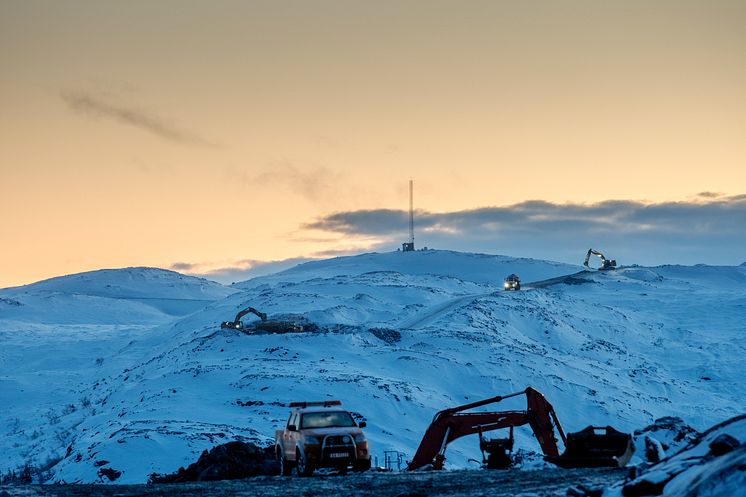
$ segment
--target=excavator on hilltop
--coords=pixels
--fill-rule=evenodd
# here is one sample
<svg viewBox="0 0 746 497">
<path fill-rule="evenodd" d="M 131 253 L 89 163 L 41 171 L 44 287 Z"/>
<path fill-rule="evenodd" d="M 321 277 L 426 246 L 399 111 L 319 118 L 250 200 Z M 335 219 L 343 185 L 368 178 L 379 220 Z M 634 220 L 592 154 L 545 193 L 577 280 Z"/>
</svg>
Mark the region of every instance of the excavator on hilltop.
<svg viewBox="0 0 746 497">
<path fill-rule="evenodd" d="M 233 321 L 221 322 L 221 329 L 233 329 L 247 334 L 268 333 L 281 333 L 304 332 L 304 327 L 300 324 L 289 321 L 268 320 L 267 314 L 259 311 L 252 307 L 248 307 L 239 311 Z M 258 322 L 244 324 L 241 319 L 250 312 L 259 318 Z"/>
<path fill-rule="evenodd" d="M 239 311 L 234 320 L 221 323 L 221 328 L 225 329 L 227 328 L 240 330 L 244 327 L 241 318 L 247 314 L 251 313 L 255 315 L 260 318 L 261 322 L 267 322 L 267 314 L 259 311 L 252 307 L 249 307 L 240 311 Z"/>
<path fill-rule="evenodd" d="M 583 264 L 585 267 L 589 267 L 589 260 L 592 254 L 598 256 L 601 260 L 601 266 L 597 269 L 602 271 L 615 269 L 617 265 L 617 261 L 613 259 L 607 259 L 601 252 L 594 249 L 590 248 L 587 253 Z"/>
<path fill-rule="evenodd" d="M 487 399 L 443 410 L 436 414 L 408 467 L 409 471 L 430 467 L 437 470 L 443 469 L 447 445 L 460 437 L 472 434 L 480 434 L 480 450 L 489 454 L 484 460 L 486 468 L 505 468 L 511 465 L 510 452 L 513 446 L 513 427 L 529 424 L 545 456 L 545 460 L 564 468 L 593 467 L 622 467 L 628 462 L 634 451 L 631 435 L 617 431 L 609 426 L 603 427 L 590 426 L 579 432 L 566 435 L 552 406 L 540 392 L 528 386 L 524 391 Z M 527 410 L 492 412 L 465 412 L 520 395 L 525 395 L 527 400 Z M 510 438 L 487 440 L 483 438 L 483 432 L 510 427 Z M 560 455 L 555 429 L 565 446 L 565 452 Z"/>
</svg>

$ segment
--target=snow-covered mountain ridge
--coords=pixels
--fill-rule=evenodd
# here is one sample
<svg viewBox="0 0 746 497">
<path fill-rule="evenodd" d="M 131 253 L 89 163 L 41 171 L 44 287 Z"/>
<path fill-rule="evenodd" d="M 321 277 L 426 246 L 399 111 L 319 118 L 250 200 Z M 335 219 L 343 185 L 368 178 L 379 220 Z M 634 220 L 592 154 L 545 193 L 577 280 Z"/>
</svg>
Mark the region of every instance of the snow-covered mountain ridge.
<svg viewBox="0 0 746 497">
<path fill-rule="evenodd" d="M 173 320 L 173 316 L 185 315 L 200 309 L 209 303 L 232 294 L 235 290 L 206 279 L 183 275 L 177 272 L 155 268 L 137 267 L 121 269 L 106 269 L 53 278 L 27 285 L 0 290 L 0 317 L 4 320 L 15 319 L 22 322 L 65 324 L 97 323 L 102 324 L 146 324 Z"/>
<path fill-rule="evenodd" d="M 594 424 L 632 431 L 663 415 L 678 415 L 700 429 L 746 410 L 742 369 L 746 282 L 746 267 L 675 266 L 623 268 L 612 272 L 581 271 L 580 267 L 543 261 L 440 251 L 374 254 L 307 263 L 289 270 L 234 285 L 234 292 L 187 316 L 147 326 L 67 325 L 34 334 L 34 340 L 69 340 L 65 354 L 77 349 L 79 369 L 28 345 L 26 333 L 10 333 L 4 307 L 0 307 L 0 335 L 4 344 L 0 375 L 0 393 L 11 407 L 0 422 L 6 428 L 0 469 L 13 468 L 28 460 L 38 463 L 53 457 L 63 458 L 50 470 L 53 481 L 100 481 L 101 467 L 123 472 L 117 482 L 142 482 L 150 472 L 170 472 L 195 460 L 201 450 L 236 437 L 266 443 L 286 416 L 285 401 L 340 397 L 348 408 L 365 416 L 374 457 L 391 448 L 411 456 L 435 411 L 488 396 L 518 391 L 530 384 L 548 396 L 568 432 Z M 248 336 L 218 326 L 248 304 L 274 316 L 298 316 L 316 323 L 319 329 L 308 333 Z M 54 405 L 35 406 L 46 401 L 42 394 L 27 395 L 34 376 L 56 369 L 73 379 L 55 378 L 64 387 Z M 476 440 L 464 439 L 451 445 L 447 454 L 450 467 L 466 467 L 478 453 Z M 511 273 L 519 273 L 527 288 L 522 292 L 502 292 L 502 278 Z M 95 333 L 114 344 L 109 350 L 77 348 Z M 517 445 L 536 450 L 530 431 L 517 430 Z M 521 408 L 520 401 L 507 401 L 497 409 Z M 22 415 L 36 408 L 38 420 Z M 17 298 L 0 291 L 1 298 Z"/>
</svg>

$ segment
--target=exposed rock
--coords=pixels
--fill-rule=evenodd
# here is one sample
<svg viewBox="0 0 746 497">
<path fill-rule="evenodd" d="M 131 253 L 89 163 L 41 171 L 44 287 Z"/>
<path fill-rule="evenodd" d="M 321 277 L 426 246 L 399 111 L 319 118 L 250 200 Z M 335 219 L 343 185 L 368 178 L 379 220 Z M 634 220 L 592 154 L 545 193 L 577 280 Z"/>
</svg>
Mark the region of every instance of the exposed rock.
<svg viewBox="0 0 746 497">
<path fill-rule="evenodd" d="M 372 328 L 368 330 L 375 336 L 379 339 L 390 345 L 396 343 L 400 341 L 402 337 L 400 332 L 396 330 L 385 328 Z"/>
<path fill-rule="evenodd" d="M 253 444 L 237 441 L 233 441 L 215 447 L 209 451 L 204 451 L 196 463 L 191 464 L 187 469 L 181 468 L 175 473 L 168 475 L 151 474 L 149 482 L 154 483 L 176 483 L 198 481 L 208 481 L 242 479 L 262 475 L 279 475 L 279 466 L 275 459 L 273 447 L 261 448 Z"/>
<path fill-rule="evenodd" d="M 719 456 L 723 455 L 732 451 L 741 445 L 739 441 L 731 435 L 727 434 L 722 434 L 716 437 L 709 445 L 710 454 L 715 456 Z"/>
<path fill-rule="evenodd" d="M 122 474 L 122 472 L 112 468 L 101 468 L 97 473 L 100 479 L 107 478 L 111 482 L 117 480 Z"/>
<path fill-rule="evenodd" d="M 648 462 L 653 463 L 661 462 L 660 461 L 665 458 L 665 451 L 662 446 L 660 442 L 654 438 L 650 436 L 645 436 L 645 457 Z"/>
<path fill-rule="evenodd" d="M 584 485 L 580 484 L 576 486 L 568 488 L 566 495 L 569 497 L 601 497 L 603 494 L 603 488 L 590 488 Z"/>
<path fill-rule="evenodd" d="M 637 454 L 645 454 L 646 463 L 656 463 L 675 452 L 697 438 L 699 432 L 684 422 L 683 418 L 667 416 L 655 420 L 653 424 L 634 432 L 634 439 Z"/>
<path fill-rule="evenodd" d="M 746 487 L 746 413 L 717 424 L 699 435 L 684 448 L 660 462 L 649 467 L 639 477 L 623 486 L 621 492 L 624 497 L 635 497 L 653 495 L 692 497 L 723 495 L 746 495 L 738 492 Z"/>
<path fill-rule="evenodd" d="M 622 495 L 625 497 L 637 497 L 661 495 L 666 484 L 669 480 L 653 482 L 643 478 L 624 486 L 622 490 Z"/>
</svg>

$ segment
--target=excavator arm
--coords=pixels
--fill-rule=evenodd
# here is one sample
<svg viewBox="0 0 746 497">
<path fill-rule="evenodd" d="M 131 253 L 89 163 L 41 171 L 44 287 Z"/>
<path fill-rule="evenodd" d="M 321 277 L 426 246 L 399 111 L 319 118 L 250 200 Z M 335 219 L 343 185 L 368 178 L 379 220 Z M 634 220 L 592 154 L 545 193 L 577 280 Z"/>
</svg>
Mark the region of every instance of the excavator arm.
<svg viewBox="0 0 746 497">
<path fill-rule="evenodd" d="M 238 323 L 242 317 L 249 313 L 252 313 L 259 317 L 261 321 L 267 321 L 267 314 L 259 311 L 252 307 L 247 308 L 242 310 L 236 315 L 234 322 Z"/>
<path fill-rule="evenodd" d="M 264 313 L 259 311 L 252 307 L 249 307 L 238 312 L 234 320 L 234 321 L 225 322 L 221 323 L 221 328 L 237 329 L 241 329 L 242 325 L 241 318 L 247 314 L 252 313 L 259 317 L 262 322 L 266 322 L 268 316 Z"/>
<path fill-rule="evenodd" d="M 600 252 L 594 249 L 590 248 L 589 249 L 586 255 L 583 265 L 587 267 L 589 266 L 589 260 L 591 255 L 595 255 L 599 257 L 600 257 L 603 266 L 605 263 L 606 259 L 604 255 Z"/>
<path fill-rule="evenodd" d="M 601 265 L 599 270 L 607 270 L 614 269 L 617 264 L 616 260 L 610 260 L 605 257 L 603 253 L 594 249 L 590 248 L 587 253 L 583 264 L 585 267 L 589 267 L 589 260 L 591 255 L 595 255 L 599 257 L 601 261 Z"/>
<path fill-rule="evenodd" d="M 552 406 L 541 393 L 528 386 L 527 390 L 504 396 L 498 396 L 438 412 L 427 430 L 412 460 L 408 466 L 408 470 L 414 470 L 430 465 L 435 469 L 442 469 L 445 459 L 445 450 L 449 443 L 464 436 L 503 428 L 526 425 L 530 425 L 545 455 L 550 456 L 559 456 L 559 451 L 554 431 L 555 426 L 565 444 L 566 437 Z M 518 395 L 527 395 L 527 411 L 480 412 L 463 412 L 465 411 L 501 401 Z"/>
</svg>

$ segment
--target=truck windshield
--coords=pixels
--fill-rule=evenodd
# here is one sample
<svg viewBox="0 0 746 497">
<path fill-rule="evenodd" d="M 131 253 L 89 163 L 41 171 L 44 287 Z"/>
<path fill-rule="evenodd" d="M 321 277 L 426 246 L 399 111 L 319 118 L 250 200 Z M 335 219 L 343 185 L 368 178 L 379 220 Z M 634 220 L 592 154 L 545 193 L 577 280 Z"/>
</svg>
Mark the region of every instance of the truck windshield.
<svg viewBox="0 0 746 497">
<path fill-rule="evenodd" d="M 354 427 L 356 424 L 348 412 L 318 412 L 314 413 L 306 413 L 302 415 L 300 428 L 304 429 L 315 428 L 344 427 Z"/>
</svg>

